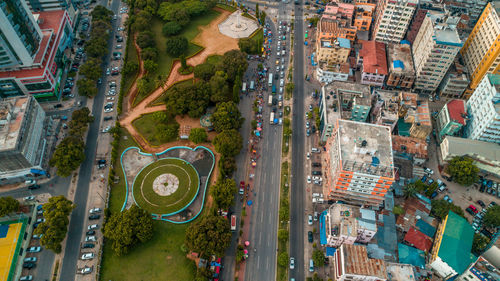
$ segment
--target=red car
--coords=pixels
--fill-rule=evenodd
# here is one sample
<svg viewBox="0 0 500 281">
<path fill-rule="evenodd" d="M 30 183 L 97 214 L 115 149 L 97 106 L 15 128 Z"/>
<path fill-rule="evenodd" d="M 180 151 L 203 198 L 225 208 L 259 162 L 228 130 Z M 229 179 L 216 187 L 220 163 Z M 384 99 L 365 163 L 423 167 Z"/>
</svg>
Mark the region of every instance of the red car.
<svg viewBox="0 0 500 281">
<path fill-rule="evenodd" d="M 240 195 L 244 195 L 244 191 L 245 183 L 244 181 L 240 181 L 239 193 Z"/>
<path fill-rule="evenodd" d="M 477 208 L 471 204 L 469 207 L 476 215 L 478 212 Z"/>
</svg>

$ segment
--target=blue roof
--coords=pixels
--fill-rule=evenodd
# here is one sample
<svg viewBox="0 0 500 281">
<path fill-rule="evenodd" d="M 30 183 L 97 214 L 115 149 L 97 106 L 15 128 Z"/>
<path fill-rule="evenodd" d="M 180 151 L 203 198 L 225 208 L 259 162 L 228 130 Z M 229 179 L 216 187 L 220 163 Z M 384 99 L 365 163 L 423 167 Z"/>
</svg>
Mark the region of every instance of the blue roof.
<svg viewBox="0 0 500 281">
<path fill-rule="evenodd" d="M 325 216 L 327 211 L 325 209 L 320 215 L 319 221 L 320 233 L 320 244 L 322 245 L 326 245 L 327 243 L 326 231 Z"/>
<path fill-rule="evenodd" d="M 334 256 L 335 252 L 336 252 L 336 248 L 330 247 L 326 247 L 326 256 Z"/>
<path fill-rule="evenodd" d="M 337 40 L 339 43 L 340 47 L 345 48 L 351 48 L 350 41 L 349 39 L 342 38 L 338 37 Z"/>
<path fill-rule="evenodd" d="M 399 43 L 401 44 L 405 44 L 410 45 L 412 44 L 407 40 L 403 40 Z"/>
<path fill-rule="evenodd" d="M 393 61 L 394 68 L 400 68 L 404 69 L 405 68 L 404 63 L 400 60 L 397 60 Z"/>
<path fill-rule="evenodd" d="M 436 230 L 437 229 L 420 218 L 418 221 L 417 219 L 416 225 L 417 229 L 426 235 L 432 238 L 433 237 L 434 237 Z"/>
<path fill-rule="evenodd" d="M 424 268 L 425 266 L 425 252 L 421 250 L 415 248 L 404 244 L 398 243 L 399 261 L 399 263 L 406 264 L 410 264 L 417 267 Z"/>
</svg>

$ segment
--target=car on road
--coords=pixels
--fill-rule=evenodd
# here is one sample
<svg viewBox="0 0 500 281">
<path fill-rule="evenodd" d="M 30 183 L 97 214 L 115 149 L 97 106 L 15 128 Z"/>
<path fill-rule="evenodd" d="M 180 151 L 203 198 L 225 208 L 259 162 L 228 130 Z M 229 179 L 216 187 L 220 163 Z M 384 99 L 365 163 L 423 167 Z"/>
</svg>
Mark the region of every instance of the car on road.
<svg viewBox="0 0 500 281">
<path fill-rule="evenodd" d="M 93 225 L 89 225 L 87 229 L 90 230 L 94 230 L 99 228 L 99 225 L 97 224 L 91 224 Z"/>
<path fill-rule="evenodd" d="M 27 188 L 31 190 L 39 189 L 41 186 L 37 184 L 33 184 L 35 185 L 31 185 Z"/>
<path fill-rule="evenodd" d="M 25 276 L 21 276 L 19 280 L 20 281 L 29 281 L 33 280 L 33 276 L 31 275 L 27 275 Z"/>
<path fill-rule="evenodd" d="M 313 216 L 312 215 L 308 215 L 308 225 L 312 225 L 313 223 Z"/>
<path fill-rule="evenodd" d="M 307 183 L 309 183 L 310 185 L 311 181 L 311 177 L 309 174 L 307 177 Z"/>
<path fill-rule="evenodd" d="M 93 259 L 95 255 L 93 254 L 95 253 L 84 253 L 81 257 L 82 260 L 89 260 Z"/>
<path fill-rule="evenodd" d="M 36 266 L 36 264 L 32 262 L 24 262 L 23 264 L 23 268 L 30 269 L 35 268 Z"/>
<path fill-rule="evenodd" d="M 37 258 L 35 257 L 27 257 L 22 261 L 27 262 L 36 262 L 37 260 Z"/>
<path fill-rule="evenodd" d="M 26 251 L 26 252 L 31 253 L 37 253 L 41 251 L 42 250 L 41 247 L 29 247 Z"/>
<path fill-rule="evenodd" d="M 93 208 L 89 210 L 89 213 L 92 214 L 97 213 L 101 213 L 102 211 L 102 209 L 100 208 Z"/>
<path fill-rule="evenodd" d="M 245 183 L 244 181 L 240 181 L 239 192 L 240 195 L 244 195 L 244 191 Z"/>
<path fill-rule="evenodd" d="M 90 248 L 94 248 L 95 246 L 95 244 L 91 243 L 83 243 L 81 248 L 83 249 Z"/>
<path fill-rule="evenodd" d="M 477 202 L 481 207 L 485 208 L 486 207 L 485 203 L 481 200 L 478 200 Z"/>
<path fill-rule="evenodd" d="M 295 266 L 295 261 L 294 257 L 291 257 L 290 260 L 290 269 L 292 269 L 293 270 Z"/>
<path fill-rule="evenodd" d="M 98 214 L 93 214 L 89 216 L 89 220 L 96 220 L 100 219 L 100 215 Z"/>
<path fill-rule="evenodd" d="M 94 236 L 88 236 L 85 238 L 85 242 L 96 242 L 96 237 Z"/>
<path fill-rule="evenodd" d="M 90 230 L 86 232 L 86 235 L 89 236 L 95 235 L 96 232 L 94 230 Z"/>
<path fill-rule="evenodd" d="M 308 231 L 308 242 L 311 243 L 313 242 L 313 235 L 312 231 Z"/>
</svg>

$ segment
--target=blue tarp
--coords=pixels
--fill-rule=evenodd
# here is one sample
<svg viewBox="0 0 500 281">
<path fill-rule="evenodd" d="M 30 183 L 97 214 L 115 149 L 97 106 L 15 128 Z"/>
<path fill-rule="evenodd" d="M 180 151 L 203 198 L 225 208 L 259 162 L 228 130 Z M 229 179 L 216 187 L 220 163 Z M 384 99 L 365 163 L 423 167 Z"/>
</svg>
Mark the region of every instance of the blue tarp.
<svg viewBox="0 0 500 281">
<path fill-rule="evenodd" d="M 334 256 L 335 252 L 336 252 L 336 248 L 330 247 L 326 247 L 326 256 Z"/>
<path fill-rule="evenodd" d="M 419 219 L 416 223 L 416 225 L 417 229 L 426 235 L 432 238 L 434 237 L 436 230 L 436 228 L 426 222 L 421 219 Z"/>
<path fill-rule="evenodd" d="M 407 40 L 403 40 L 399 43 L 401 44 L 405 44 L 410 45 L 412 44 Z"/>
<path fill-rule="evenodd" d="M 325 230 L 326 226 L 325 221 L 326 210 L 320 214 L 319 222 L 320 232 L 320 243 L 321 245 L 325 245 L 327 244 L 326 229 Z"/>
<path fill-rule="evenodd" d="M 394 68 L 399 68 L 403 69 L 405 68 L 404 63 L 400 60 L 396 60 L 393 62 Z"/>
</svg>

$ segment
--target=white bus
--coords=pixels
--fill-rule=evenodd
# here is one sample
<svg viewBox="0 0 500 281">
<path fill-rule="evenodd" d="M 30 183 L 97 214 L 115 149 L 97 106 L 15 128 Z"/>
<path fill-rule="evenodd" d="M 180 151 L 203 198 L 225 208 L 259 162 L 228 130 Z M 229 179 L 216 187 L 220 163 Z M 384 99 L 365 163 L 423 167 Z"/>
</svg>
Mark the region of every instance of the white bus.
<svg viewBox="0 0 500 281">
<path fill-rule="evenodd" d="M 272 106 L 273 98 L 273 97 L 270 93 L 268 100 L 268 105 L 271 106 Z"/>
<path fill-rule="evenodd" d="M 253 80 L 251 82 L 250 80 L 249 90 L 252 91 L 254 90 L 255 84 Z"/>
<path fill-rule="evenodd" d="M 273 82 L 273 73 L 270 73 L 269 76 L 269 83 L 268 81 L 269 86 L 272 86 Z"/>
</svg>

